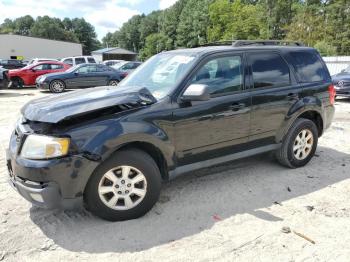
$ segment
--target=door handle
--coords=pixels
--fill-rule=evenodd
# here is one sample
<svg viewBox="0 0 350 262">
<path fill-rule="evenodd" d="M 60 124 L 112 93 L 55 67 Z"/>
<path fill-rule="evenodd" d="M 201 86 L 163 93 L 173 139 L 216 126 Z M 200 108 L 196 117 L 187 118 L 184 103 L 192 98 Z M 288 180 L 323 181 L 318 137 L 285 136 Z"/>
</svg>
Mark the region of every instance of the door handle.
<svg viewBox="0 0 350 262">
<path fill-rule="evenodd" d="M 299 97 L 298 93 L 289 93 L 287 96 L 288 100 L 295 100 L 299 98 Z"/>
<path fill-rule="evenodd" d="M 245 107 L 246 106 L 245 103 L 235 103 L 229 106 L 229 108 L 233 111 L 238 111 Z"/>
</svg>

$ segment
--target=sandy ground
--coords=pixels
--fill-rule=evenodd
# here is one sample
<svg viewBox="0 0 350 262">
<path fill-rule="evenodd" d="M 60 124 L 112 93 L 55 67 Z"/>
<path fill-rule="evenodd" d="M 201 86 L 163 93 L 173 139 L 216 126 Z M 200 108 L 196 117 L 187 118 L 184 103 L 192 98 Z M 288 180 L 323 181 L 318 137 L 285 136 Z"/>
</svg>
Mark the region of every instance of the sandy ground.
<svg viewBox="0 0 350 262">
<path fill-rule="evenodd" d="M 86 211 L 74 212 L 48 211 L 33 207 L 16 193 L 7 183 L 7 174 L 5 166 L 5 147 L 21 106 L 32 98 L 47 95 L 33 90 L 0 90 L 0 261 L 106 261 L 112 259 L 116 261 L 293 261 L 350 261 L 350 100 L 338 100 L 336 104 L 337 112 L 332 126 L 320 140 L 316 156 L 306 167 L 295 170 L 287 169 L 279 165 L 267 154 L 200 171 L 183 177 L 164 185 L 159 203 L 146 216 L 136 220 L 116 223 L 107 222 L 94 217 Z M 294 231 L 301 234 L 316 242 L 314 244 L 292 232 Z M 292 233 L 282 233 L 282 227 L 289 227 Z"/>
</svg>

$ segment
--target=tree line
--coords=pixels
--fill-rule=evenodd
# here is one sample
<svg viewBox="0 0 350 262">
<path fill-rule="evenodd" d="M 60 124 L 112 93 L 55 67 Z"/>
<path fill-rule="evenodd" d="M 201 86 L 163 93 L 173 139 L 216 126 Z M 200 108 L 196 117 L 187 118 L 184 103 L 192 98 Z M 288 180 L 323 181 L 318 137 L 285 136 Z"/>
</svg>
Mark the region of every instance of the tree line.
<svg viewBox="0 0 350 262">
<path fill-rule="evenodd" d="M 52 18 L 48 16 L 40 16 L 35 19 L 29 15 L 21 17 L 12 20 L 7 18 L 0 26 L 0 33 L 12 33 L 27 36 L 40 37 L 54 40 L 58 40 L 74 42 L 82 44 L 83 54 L 90 54 L 94 50 L 101 48 L 101 43 L 97 40 L 97 36 L 94 27 L 89 23 L 84 20 L 84 18 L 73 18 L 75 19 L 65 18 L 62 20 L 58 18 Z"/>
<path fill-rule="evenodd" d="M 350 0 L 345 0 L 179 0 L 171 7 L 162 11 L 155 11 L 147 15 L 137 15 L 128 20 L 121 28 L 112 33 L 108 33 L 102 40 L 103 46 L 119 46 L 139 53 L 141 59 L 145 59 L 159 52 L 184 47 L 193 47 L 212 42 L 236 39 L 271 39 L 300 41 L 306 45 L 315 47 L 324 55 L 350 55 Z"/>
<path fill-rule="evenodd" d="M 10 33 L 77 42 L 83 44 L 83 53 L 88 54 L 101 47 L 120 47 L 139 53 L 139 59 L 144 60 L 160 51 L 186 47 L 193 47 L 213 42 L 236 39 L 271 39 L 300 41 L 309 46 L 315 47 L 324 55 L 350 55 L 350 0 L 178 0 L 174 5 L 167 9 L 160 11 L 155 11 L 147 15 L 143 14 L 134 16 L 113 33 L 109 33 L 104 36 L 101 43 L 98 41 L 94 27 L 82 18 L 71 19 L 67 18 L 62 19 L 44 16 L 34 19 L 29 15 L 12 20 L 7 18 L 0 26 L 0 33 Z"/>
</svg>

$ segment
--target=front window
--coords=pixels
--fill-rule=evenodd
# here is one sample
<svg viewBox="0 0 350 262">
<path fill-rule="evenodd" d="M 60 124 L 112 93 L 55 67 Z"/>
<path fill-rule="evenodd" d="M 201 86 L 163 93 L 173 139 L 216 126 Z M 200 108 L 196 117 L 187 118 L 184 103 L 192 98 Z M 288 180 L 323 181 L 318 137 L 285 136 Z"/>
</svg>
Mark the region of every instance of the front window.
<svg viewBox="0 0 350 262">
<path fill-rule="evenodd" d="M 195 60 L 195 54 L 191 53 L 179 53 L 162 53 L 154 56 L 147 61 L 136 69 L 135 72 L 130 75 L 121 82 L 119 86 L 130 86 L 145 87 L 152 93 L 155 98 L 160 99 L 164 97 L 170 93 L 175 87 L 177 83 L 188 71 L 192 66 Z"/>
</svg>

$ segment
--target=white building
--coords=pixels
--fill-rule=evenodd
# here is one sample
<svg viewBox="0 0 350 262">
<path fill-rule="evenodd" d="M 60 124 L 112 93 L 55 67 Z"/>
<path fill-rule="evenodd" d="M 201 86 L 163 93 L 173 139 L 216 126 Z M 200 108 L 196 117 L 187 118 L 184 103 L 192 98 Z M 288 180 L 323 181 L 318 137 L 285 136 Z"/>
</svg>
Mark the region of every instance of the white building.
<svg viewBox="0 0 350 262">
<path fill-rule="evenodd" d="M 32 37 L 9 34 L 0 34 L 0 59 L 10 59 L 29 60 L 33 58 L 57 58 L 55 59 L 71 56 L 77 56 L 82 55 L 82 45 L 77 43 L 54 40 Z"/>
</svg>

